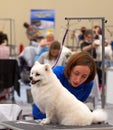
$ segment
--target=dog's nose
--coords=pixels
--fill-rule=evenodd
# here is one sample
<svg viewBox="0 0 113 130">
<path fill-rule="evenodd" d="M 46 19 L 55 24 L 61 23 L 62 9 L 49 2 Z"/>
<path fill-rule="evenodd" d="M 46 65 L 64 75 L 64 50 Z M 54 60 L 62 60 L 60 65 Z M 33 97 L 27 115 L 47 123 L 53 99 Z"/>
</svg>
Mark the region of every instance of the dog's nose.
<svg viewBox="0 0 113 130">
<path fill-rule="evenodd" d="M 30 75 L 30 80 L 32 80 L 32 77 Z"/>
</svg>

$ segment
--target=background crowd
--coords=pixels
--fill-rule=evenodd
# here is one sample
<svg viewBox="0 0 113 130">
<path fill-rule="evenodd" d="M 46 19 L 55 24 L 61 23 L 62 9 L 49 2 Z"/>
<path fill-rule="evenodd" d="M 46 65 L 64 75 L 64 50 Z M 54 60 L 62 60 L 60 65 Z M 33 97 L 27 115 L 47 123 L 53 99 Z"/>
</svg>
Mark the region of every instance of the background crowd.
<svg viewBox="0 0 113 130">
<path fill-rule="evenodd" d="M 45 33 L 47 34 L 43 36 L 39 34 L 41 33 L 40 32 L 36 26 L 28 24 L 26 21 L 23 25 L 25 29 L 25 34 L 29 41 L 27 46 L 23 49 L 21 53 L 16 56 L 16 60 L 18 61 L 19 70 L 20 74 L 20 79 L 24 84 L 28 84 L 29 85 L 30 81 L 29 76 L 30 70 L 35 62 L 35 61 L 39 61 L 42 64 L 49 63 L 53 69 L 55 74 L 59 76 L 58 77 L 62 84 L 65 86 L 64 82 L 63 81 L 59 75 L 61 71 L 54 69 L 60 66 L 69 66 L 67 67 L 65 68 L 70 72 L 69 76 L 67 71 L 65 76 L 65 73 L 63 77 L 68 76 L 69 80 L 69 84 L 71 82 L 71 85 L 74 86 L 73 81 L 70 81 L 71 80 L 73 80 L 74 75 L 76 76 L 75 80 L 79 74 L 79 72 L 81 76 L 83 72 L 80 71 L 81 68 L 74 72 L 73 67 L 74 67 L 82 66 L 88 66 L 88 70 L 86 74 L 86 72 L 84 72 L 86 77 L 84 78 L 84 73 L 83 75 L 84 80 L 81 83 L 78 78 L 78 87 L 79 89 L 82 83 L 86 85 L 84 88 L 86 88 L 87 94 L 88 92 L 87 97 L 83 100 L 80 98 L 81 101 L 87 101 L 91 98 L 90 97 L 94 98 L 95 102 L 94 106 L 97 107 L 101 107 L 101 94 L 102 74 L 101 66 L 102 58 L 102 53 L 101 53 L 99 48 L 103 46 L 101 45 L 104 44 L 106 50 L 109 49 L 105 53 L 105 58 L 109 60 L 107 61 L 112 61 L 112 50 L 111 42 L 106 39 L 108 38 L 105 38 L 105 43 L 103 43 L 102 42 L 102 30 L 100 26 L 96 25 L 91 29 L 88 28 L 84 26 L 81 27 L 79 35 L 73 34 L 73 37 L 77 39 L 79 48 L 78 47 L 78 51 L 73 51 L 68 48 L 56 39 L 55 36 L 54 32 L 50 30 Z M 8 45 L 8 40 L 7 35 L 2 32 L 0 32 L 0 59 L 9 59 L 10 57 L 10 49 Z M 90 82 L 93 82 L 90 87 L 90 91 L 89 91 L 85 81 L 91 76 L 90 74 L 93 69 L 95 70 L 93 76 L 93 78 L 91 78 Z M 77 53 L 79 52 L 87 53 L 88 57 L 90 55 L 89 61 L 87 61 L 87 56 L 83 58 L 82 56 L 82 58 L 76 55 L 74 58 L 74 56 L 76 53 L 81 55 L 81 53 Z M 78 96 L 77 94 L 75 90 L 71 90 L 67 87 L 72 94 L 74 93 L 76 97 L 77 95 L 78 97 L 78 100 L 80 95 L 84 95 L 82 91 L 79 95 Z M 6 90 L 3 90 L 2 92 L 1 90 L 1 97 L 10 91 Z M 83 64 L 82 61 L 79 61 L 79 58 L 76 62 L 76 56 L 80 58 L 80 60 L 85 60 Z M 70 65 L 72 64 L 71 59 L 74 63 L 75 61 L 74 65 L 72 68 Z M 37 110 L 34 113 L 34 109 L 37 108 L 34 103 L 33 115 Z M 89 67 L 90 62 L 94 62 L 94 64 L 92 63 Z M 73 70 L 72 71 L 67 69 L 71 68 Z M 72 72 L 74 73 L 76 74 L 72 74 Z M 84 70 L 86 69 L 87 70 L 85 67 Z M 72 78 L 69 77 L 72 76 Z M 10 85 L 9 88 L 11 87 Z"/>
</svg>

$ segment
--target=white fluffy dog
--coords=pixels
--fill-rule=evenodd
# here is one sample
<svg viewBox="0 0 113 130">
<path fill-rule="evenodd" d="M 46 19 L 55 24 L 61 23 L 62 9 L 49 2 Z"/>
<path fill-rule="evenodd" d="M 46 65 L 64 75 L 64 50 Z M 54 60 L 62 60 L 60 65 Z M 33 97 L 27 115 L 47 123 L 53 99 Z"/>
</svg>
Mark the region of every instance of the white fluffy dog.
<svg viewBox="0 0 113 130">
<path fill-rule="evenodd" d="M 92 43 L 98 46 L 96 49 L 97 56 L 97 60 L 101 61 L 102 59 L 102 44 L 100 40 L 96 40 Z M 109 59 L 107 60 L 111 60 L 109 61 L 113 60 L 113 54 L 112 49 L 110 44 L 109 43 L 106 47 L 105 45 L 105 56 Z"/>
<path fill-rule="evenodd" d="M 46 118 L 41 121 L 42 124 L 59 123 L 57 124 L 66 125 L 76 125 L 81 126 L 90 125 L 93 123 L 101 122 L 105 122 L 107 118 L 107 114 L 101 109 L 96 110 L 92 112 L 89 109 L 85 104 L 80 101 L 74 96 L 64 87 L 62 85 L 55 75 L 52 71 L 51 67 L 47 64 L 43 64 L 43 65 L 37 62 L 36 62 L 32 68 L 30 73 L 31 85 L 31 91 L 34 101 L 38 106 L 41 112 L 46 114 Z"/>
</svg>

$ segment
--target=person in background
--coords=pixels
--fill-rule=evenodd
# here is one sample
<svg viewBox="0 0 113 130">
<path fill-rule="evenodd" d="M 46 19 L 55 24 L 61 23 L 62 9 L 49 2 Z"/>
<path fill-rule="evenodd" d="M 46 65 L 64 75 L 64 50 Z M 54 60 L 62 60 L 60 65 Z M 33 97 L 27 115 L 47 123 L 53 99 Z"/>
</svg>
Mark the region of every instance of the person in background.
<svg viewBox="0 0 113 130">
<path fill-rule="evenodd" d="M 31 25 L 26 22 L 23 24 L 24 28 L 26 28 L 26 35 L 30 42 L 30 45 L 32 45 L 32 42 L 37 42 L 38 37 L 39 35 L 39 31 L 36 27 Z"/>
<path fill-rule="evenodd" d="M 88 98 L 92 90 L 94 82 L 93 81 L 95 77 L 96 71 L 96 66 L 95 62 L 91 56 L 90 57 L 89 53 L 83 51 L 72 55 L 69 59 L 66 65 L 67 66 L 55 66 L 57 67 L 53 68 L 53 72 L 55 73 L 57 77 L 60 81 L 63 86 L 79 100 L 83 102 L 85 102 Z M 34 103 L 33 108 L 33 110 L 32 111 L 34 119 L 43 119 L 46 115 L 41 113 L 38 107 Z"/>
<path fill-rule="evenodd" d="M 34 59 L 35 61 L 38 60 L 41 54 L 49 50 L 50 45 L 54 42 L 55 38 L 54 37 L 54 33 L 50 31 L 49 33 L 48 31 L 45 37 L 45 38 L 42 39 L 39 44 L 38 48 L 37 53 Z"/>
<path fill-rule="evenodd" d="M 2 32 L 0 32 L 0 59 L 8 59 L 10 56 L 10 50 L 8 46 L 6 46 L 8 44 L 8 40 L 7 35 Z M 6 42 L 6 45 L 5 44 Z"/>
<path fill-rule="evenodd" d="M 102 43 L 102 30 L 100 26 L 99 25 L 95 25 L 92 30 L 94 34 L 94 39 L 97 39 L 101 41 Z"/>
<path fill-rule="evenodd" d="M 83 42 L 84 40 L 84 35 L 87 29 L 85 26 L 82 26 L 80 29 L 80 34 L 78 36 L 79 43 Z"/>
<path fill-rule="evenodd" d="M 47 63 L 51 65 L 53 68 L 53 66 L 64 65 L 66 64 L 66 59 L 65 55 L 62 54 L 64 53 L 60 53 L 61 49 L 61 44 L 57 41 L 55 41 L 50 45 L 49 50 L 50 51 L 45 52 L 42 54 L 40 56 L 38 60 L 41 64 L 43 64 Z"/>
<path fill-rule="evenodd" d="M 9 59 L 10 55 L 10 48 L 7 46 L 6 46 L 8 44 L 8 40 L 7 35 L 2 32 L 0 32 L 0 59 Z M 5 97 L 5 95 L 10 92 L 10 88 L 6 88 L 8 89 L 1 90 L 0 95 L 0 99 L 6 98 Z M 5 45 L 5 44 L 6 44 L 6 45 Z"/>
<path fill-rule="evenodd" d="M 81 44 L 81 49 L 82 51 L 86 51 L 95 59 L 96 59 L 96 55 L 97 57 L 96 52 L 96 48 L 97 46 L 93 44 L 94 37 L 93 34 L 92 30 L 88 29 L 87 31 L 86 29 L 84 36 L 84 40 Z"/>
<path fill-rule="evenodd" d="M 38 51 L 38 46 L 31 45 L 33 46 L 26 46 L 23 50 L 18 56 L 17 59 L 20 70 L 20 77 L 22 82 L 26 84 L 29 84 L 29 80 L 30 82 L 29 77 L 30 70 L 34 63 L 35 62 L 34 59 Z M 44 37 L 40 37 L 40 40 L 44 39 L 42 38 Z"/>
</svg>

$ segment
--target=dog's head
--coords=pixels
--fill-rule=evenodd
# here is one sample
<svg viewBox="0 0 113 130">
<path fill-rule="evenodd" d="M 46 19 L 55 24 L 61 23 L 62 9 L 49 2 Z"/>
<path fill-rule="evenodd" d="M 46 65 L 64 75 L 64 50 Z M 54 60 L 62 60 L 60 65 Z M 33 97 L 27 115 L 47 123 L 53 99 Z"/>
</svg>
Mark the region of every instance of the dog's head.
<svg viewBox="0 0 113 130">
<path fill-rule="evenodd" d="M 31 69 L 30 73 L 30 77 L 31 85 L 42 85 L 48 83 L 46 82 L 51 82 L 49 80 L 52 70 L 49 64 L 40 64 L 40 63 L 36 61 L 34 65 Z"/>
</svg>

